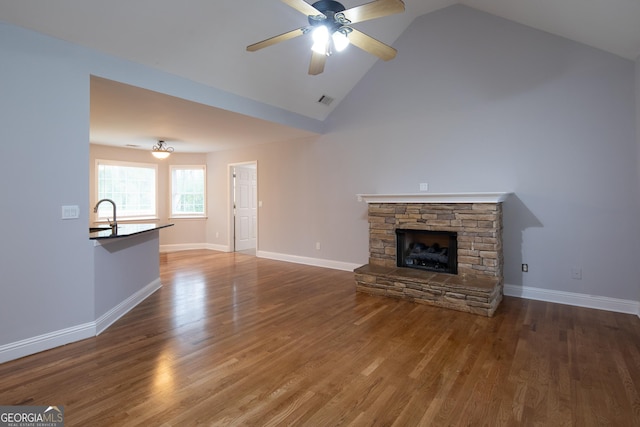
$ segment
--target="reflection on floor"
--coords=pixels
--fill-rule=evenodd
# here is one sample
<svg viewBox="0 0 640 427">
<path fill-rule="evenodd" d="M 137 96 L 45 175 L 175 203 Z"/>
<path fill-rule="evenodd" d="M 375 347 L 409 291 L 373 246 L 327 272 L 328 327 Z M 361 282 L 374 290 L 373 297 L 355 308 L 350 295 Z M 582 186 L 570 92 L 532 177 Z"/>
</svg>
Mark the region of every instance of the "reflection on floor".
<svg viewBox="0 0 640 427">
<path fill-rule="evenodd" d="M 236 251 L 236 253 L 239 253 L 252 256 L 256 256 L 256 250 L 255 248 L 251 248 L 251 249 L 242 250 L 240 251 Z"/>
</svg>

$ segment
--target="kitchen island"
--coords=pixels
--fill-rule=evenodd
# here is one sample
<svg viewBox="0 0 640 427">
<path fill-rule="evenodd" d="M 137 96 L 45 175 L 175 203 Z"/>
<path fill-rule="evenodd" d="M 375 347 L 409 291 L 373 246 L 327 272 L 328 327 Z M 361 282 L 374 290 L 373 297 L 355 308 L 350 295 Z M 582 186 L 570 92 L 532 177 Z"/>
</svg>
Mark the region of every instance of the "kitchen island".
<svg viewBox="0 0 640 427">
<path fill-rule="evenodd" d="M 102 332 L 121 317 L 161 287 L 159 261 L 159 230 L 174 225 L 168 223 L 164 224 L 154 223 L 128 223 L 118 225 L 114 228 L 102 226 L 98 226 L 90 228 L 89 238 L 94 241 L 94 268 L 96 335 Z"/>
</svg>

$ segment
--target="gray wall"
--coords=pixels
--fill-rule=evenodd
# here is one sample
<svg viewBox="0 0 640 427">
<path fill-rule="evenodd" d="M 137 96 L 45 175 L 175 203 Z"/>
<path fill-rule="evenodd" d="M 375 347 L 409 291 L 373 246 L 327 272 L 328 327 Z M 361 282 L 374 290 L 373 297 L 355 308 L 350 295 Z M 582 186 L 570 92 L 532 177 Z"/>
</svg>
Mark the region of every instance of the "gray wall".
<svg viewBox="0 0 640 427">
<path fill-rule="evenodd" d="M 635 65 L 636 101 L 636 130 L 637 146 L 636 144 L 637 152 L 637 158 L 638 164 L 637 168 L 638 172 L 638 183 L 639 183 L 637 191 L 640 195 L 640 54 L 636 59 Z M 638 289 L 637 300 L 640 301 L 640 283 Z"/>
<path fill-rule="evenodd" d="M 11 350 L 19 342 L 54 335 L 57 343 L 86 336 L 96 318 L 95 309 L 93 247 L 88 239 L 89 209 L 89 127 L 90 75 L 95 75 L 190 100 L 317 132 L 323 131 L 323 123 L 143 66 L 109 56 L 0 22 L 0 132 L 2 148 L 0 163 L 0 216 L 2 227 L 0 246 L 0 350 Z M 62 205 L 76 205 L 80 207 L 80 218 L 76 220 L 60 220 Z"/>
<path fill-rule="evenodd" d="M 81 54 L 78 50 L 31 33 L 0 24 L 0 129 L 2 152 L 0 171 L 0 213 L 2 232 L 0 244 L 0 345 L 94 321 L 93 256 L 87 233 L 86 207 L 88 203 L 88 168 L 89 76 L 85 68 L 74 66 Z M 80 205 L 82 219 L 61 221 L 61 205 Z"/>
<path fill-rule="evenodd" d="M 121 239 L 107 239 L 94 247 L 95 283 L 95 315 L 98 319 L 146 287 L 159 280 L 159 235 L 163 230 L 159 230 Z"/>
<path fill-rule="evenodd" d="M 429 182 L 431 192 L 512 191 L 518 195 L 505 204 L 506 281 L 510 284 L 638 300 L 639 184 L 635 102 L 638 71 L 633 62 L 458 5 L 417 19 L 395 44 L 400 53 L 394 61 L 378 63 L 324 124 L 134 64 L 0 23 L 0 111 L 3 154 L 0 167 L 0 205 L 3 233 L 0 243 L 0 346 L 95 320 L 92 247 L 85 232 L 89 219 L 89 78 L 92 74 L 175 96 L 319 132 L 327 128 L 327 133 L 317 139 L 283 142 L 266 147 L 207 155 L 210 189 L 223 188 L 209 199 L 227 201 L 226 164 L 258 159 L 260 212 L 260 250 L 363 264 L 367 258 L 366 205 L 356 202 L 356 192 L 416 192 L 419 182 Z M 226 231 L 228 216 L 226 203 L 210 210 L 206 242 L 214 243 L 215 231 Z M 68 221 L 59 219 L 62 204 L 80 205 L 81 219 Z M 571 266 L 581 266 L 584 280 L 571 280 Z M 529 263 L 530 272 L 524 275 L 518 271 L 521 262 Z M 315 241 L 323 243 L 320 251 L 315 250 Z M 218 176 L 223 183 L 210 182 Z"/>
<path fill-rule="evenodd" d="M 356 202 L 356 193 L 391 193 L 418 192 L 420 181 L 429 183 L 430 192 L 508 191 L 517 194 L 505 203 L 505 282 L 512 285 L 634 300 L 638 299 L 639 208 L 634 62 L 462 6 L 455 6 L 418 18 L 394 45 L 399 51 L 397 58 L 387 63 L 378 62 L 328 119 L 328 133 L 293 152 L 287 147 L 270 147 L 270 164 L 259 163 L 259 199 L 265 200 L 259 221 L 259 249 L 355 263 L 367 263 L 368 241 L 365 203 Z M 210 162 L 240 160 L 246 153 L 210 153 Z M 582 280 L 571 279 L 571 267 L 582 268 Z M 279 234 L 290 226 L 296 233 L 292 237 Z M 520 273 L 521 263 L 529 263 L 529 274 Z M 322 251 L 315 251 L 315 241 L 322 241 Z"/>
<path fill-rule="evenodd" d="M 340 182 L 350 183 L 349 192 L 410 192 L 418 190 L 418 182 L 428 182 L 432 192 L 511 191 L 517 195 L 505 204 L 505 281 L 509 284 L 634 300 L 638 297 L 639 202 L 638 193 L 633 62 L 459 5 L 417 19 L 395 44 L 399 51 L 397 59 L 387 64 L 378 64 L 332 114 L 329 126 L 332 132 L 316 144 L 319 164 L 340 158 L 346 172 L 330 176 L 336 189 Z M 363 221 L 338 227 L 334 234 L 345 234 L 349 228 L 365 229 Z M 582 267 L 583 280 L 571 279 L 571 267 Z M 529 274 L 520 273 L 520 263 L 529 263 Z M 366 240 L 360 235 L 358 245 L 366 246 Z M 364 260 L 364 251 L 360 248 L 359 259 Z M 355 208 L 349 216 L 357 217 Z"/>
<path fill-rule="evenodd" d="M 326 161 L 341 157 L 346 173 L 330 177 L 334 182 L 354 182 L 349 192 L 409 192 L 418 190 L 418 182 L 428 182 L 432 192 L 511 191 L 517 195 L 505 204 L 505 281 L 509 284 L 634 300 L 638 297 L 638 273 L 639 209 L 634 102 L 634 62 L 458 5 L 417 19 L 396 43 L 399 53 L 396 61 L 376 66 L 332 115 L 329 128 L 333 131 L 317 144 L 318 156 Z M 351 223 L 334 232 L 341 235 L 349 228 L 365 229 L 363 223 Z M 571 267 L 582 267 L 583 280 L 571 279 Z M 520 263 L 529 263 L 529 274 L 520 273 Z M 367 246 L 364 237 L 357 244 Z"/>
</svg>

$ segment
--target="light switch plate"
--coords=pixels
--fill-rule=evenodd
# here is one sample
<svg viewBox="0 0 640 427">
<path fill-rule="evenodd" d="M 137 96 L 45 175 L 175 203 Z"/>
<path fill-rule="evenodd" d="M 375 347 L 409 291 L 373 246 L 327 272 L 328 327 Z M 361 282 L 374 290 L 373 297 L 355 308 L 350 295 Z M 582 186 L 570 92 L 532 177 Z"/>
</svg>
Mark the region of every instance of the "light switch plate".
<svg viewBox="0 0 640 427">
<path fill-rule="evenodd" d="M 79 217 L 79 206 L 77 205 L 64 205 L 66 206 L 62 206 L 61 218 L 64 219 L 78 219 Z"/>
</svg>

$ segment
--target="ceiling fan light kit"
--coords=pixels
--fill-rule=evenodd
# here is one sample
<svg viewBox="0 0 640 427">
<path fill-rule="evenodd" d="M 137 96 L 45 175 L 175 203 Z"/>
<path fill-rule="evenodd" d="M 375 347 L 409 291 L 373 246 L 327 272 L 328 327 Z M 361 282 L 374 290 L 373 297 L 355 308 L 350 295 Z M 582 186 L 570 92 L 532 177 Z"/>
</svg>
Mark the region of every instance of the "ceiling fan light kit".
<svg viewBox="0 0 640 427">
<path fill-rule="evenodd" d="M 281 0 L 285 3 L 307 16 L 309 25 L 270 38 L 248 46 L 247 50 L 252 52 L 286 40 L 310 33 L 313 40 L 311 62 L 309 68 L 309 74 L 316 75 L 323 72 L 326 58 L 334 52 L 341 52 L 350 44 L 351 44 L 386 61 L 392 59 L 396 56 L 396 50 L 389 46 L 353 28 L 352 24 L 403 12 L 405 8 L 402 0 L 376 0 L 347 10 L 339 1 L 323 0 L 310 4 L 302 0 Z"/>
<path fill-rule="evenodd" d="M 314 42 L 312 46 L 312 51 L 319 53 L 326 53 L 328 48 L 329 40 L 329 32 L 326 26 L 321 25 L 316 28 L 312 31 L 312 38 Z"/>
<path fill-rule="evenodd" d="M 347 27 L 342 27 L 336 31 L 332 35 L 332 40 L 335 50 L 339 52 L 343 51 L 350 43 L 348 37 L 349 31 L 350 33 L 351 28 Z"/>
</svg>

